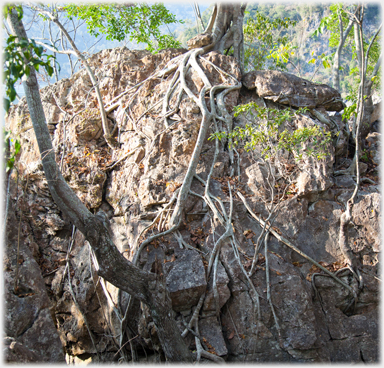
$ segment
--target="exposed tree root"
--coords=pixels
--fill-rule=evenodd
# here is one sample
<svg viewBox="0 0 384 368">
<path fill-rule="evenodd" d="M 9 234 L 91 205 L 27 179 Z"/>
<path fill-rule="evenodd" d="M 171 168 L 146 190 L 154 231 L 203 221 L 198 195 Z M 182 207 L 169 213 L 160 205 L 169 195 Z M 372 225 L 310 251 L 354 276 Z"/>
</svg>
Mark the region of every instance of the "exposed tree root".
<svg viewBox="0 0 384 368">
<path fill-rule="evenodd" d="M 267 232 L 265 238 L 264 237 L 265 251 L 265 269 L 266 275 L 267 295 L 267 299 L 271 309 L 274 318 L 276 329 L 277 329 L 279 342 L 281 347 L 283 346 L 282 339 L 281 330 L 275 311 L 271 298 L 270 282 L 269 277 L 269 263 L 268 248 L 268 244 L 269 232 Z"/>
<path fill-rule="evenodd" d="M 179 223 L 167 230 L 149 237 L 142 242 L 139 247 L 136 251 L 133 259 L 133 263 L 136 265 L 138 261 L 141 252 L 149 243 L 158 238 L 169 234 L 176 230 L 179 224 Z M 138 247 L 135 245 L 139 242 L 141 237 L 144 233 L 146 231 L 156 224 L 157 221 L 161 216 L 164 212 L 166 210 L 171 206 L 176 199 L 180 188 L 178 188 L 174 193 L 170 201 L 165 206 L 162 210 L 160 210 L 155 218 L 152 223 L 143 229 L 137 238 L 136 241 L 134 248 Z"/>
<path fill-rule="evenodd" d="M 93 347 L 95 349 L 99 362 L 100 360 L 99 352 L 96 346 L 96 345 L 94 337 L 87 319 L 80 306 L 77 300 L 76 295 L 72 287 L 72 284 L 70 272 L 70 263 L 69 256 L 73 243 L 73 237 L 75 229 L 75 226 L 73 226 L 72 239 L 71 238 L 70 248 L 68 251 L 66 261 L 66 265 L 65 270 L 67 271 L 68 279 L 68 284 L 70 291 L 70 293 L 73 299 L 75 305 L 82 317 L 85 324 L 92 343 Z M 65 276 L 65 272 L 64 270 L 63 277 Z"/>
<path fill-rule="evenodd" d="M 268 226 L 268 231 L 274 235 L 277 239 L 285 244 L 290 248 L 319 268 L 331 277 L 350 291 L 354 298 L 357 303 L 357 295 L 355 290 L 341 280 L 334 274 L 321 265 L 313 259 L 307 255 L 295 246 L 288 240 L 280 235 L 272 228 Z M 257 221 L 263 226 L 265 225 L 265 222 L 260 218 L 255 215 L 240 192 L 236 192 L 253 218 Z"/>
<path fill-rule="evenodd" d="M 213 270 L 213 293 L 215 304 L 215 315 L 220 323 L 220 298 L 217 286 L 218 267 L 221 247 L 229 239 L 235 257 L 249 287 L 249 294 L 254 305 L 257 320 L 261 319 L 259 295 L 251 279 L 255 269 L 260 248 L 264 238 L 265 252 L 267 295 L 267 300 L 271 308 L 280 344 L 282 346 L 281 328 L 272 302 L 269 273 L 268 239 L 270 232 L 279 240 L 319 268 L 351 292 L 355 305 L 357 301 L 357 291 L 345 283 L 310 257 L 306 255 L 286 239 L 279 235 L 272 227 L 273 219 L 280 205 L 274 206 L 274 181 L 270 165 L 268 182 L 271 199 L 268 218 L 264 221 L 253 213 L 241 193 L 236 192 L 251 215 L 263 227 L 257 241 L 250 271 L 247 273 L 241 261 L 239 251 L 240 247 L 234 233 L 232 221 L 233 207 L 233 198 L 230 184 L 228 182 L 229 196 L 229 214 L 221 199 L 210 193 L 209 188 L 213 171 L 219 152 L 219 141 L 215 139 L 215 150 L 210 170 L 205 181 L 196 174 L 196 170 L 209 127 L 213 122 L 215 131 L 219 132 L 218 123 L 224 126 L 229 134 L 233 127 L 233 118 L 225 106 L 225 96 L 230 92 L 241 88 L 241 83 L 231 75 L 201 56 L 214 45 L 210 45 L 204 48 L 194 49 L 171 60 L 165 68 L 125 91 L 105 105 L 104 115 L 117 108 L 120 104 L 119 100 L 128 93 L 132 93 L 125 109 L 125 113 L 137 133 L 149 142 L 149 148 L 143 160 L 148 159 L 157 138 L 168 131 L 176 123 L 170 121 L 170 117 L 178 112 L 183 98 L 186 94 L 198 107 L 202 116 L 197 140 L 181 187 L 176 190 L 167 204 L 156 213 L 152 222 L 142 230 L 132 247 L 134 253 L 132 263 L 136 266 L 141 253 L 145 247 L 158 238 L 172 234 L 176 239 L 180 247 L 199 251 L 186 242 L 178 230 L 182 220 L 185 205 L 188 195 L 192 194 L 204 200 L 214 217 L 225 229 L 214 244 L 209 256 L 206 277 L 208 281 Z M 136 119 L 131 116 L 129 103 L 136 96 L 147 81 L 168 76 L 170 80 L 165 95 Z M 120 323 L 121 332 L 118 344 L 125 360 L 129 360 L 123 348 L 128 342 L 131 346 L 131 355 L 133 361 L 135 353 L 131 343 L 132 339 L 126 329 L 133 298 L 129 296 L 127 306 L 123 314 L 114 303 L 107 289 L 103 278 L 98 278 L 109 306 L 114 312 Z M 202 294 L 187 326 L 181 335 L 185 337 L 189 331 L 194 334 L 197 352 L 196 356 L 198 362 L 203 357 L 222 364 L 224 359 L 206 351 L 200 338 L 198 326 L 198 320 L 206 295 Z M 213 37 L 219 39 L 217 49 L 223 51 L 231 40 L 237 59 L 241 59 L 242 40 L 237 40 L 238 21 L 242 19 L 241 8 L 236 16 L 234 27 L 222 38 L 217 32 L 217 28 L 213 29 Z M 151 139 L 139 128 L 141 119 L 152 110 L 160 108 L 165 127 Z M 348 260 L 349 269 L 357 278 L 357 271 L 350 250 L 345 245 L 345 229 L 350 220 L 349 206 L 341 218 L 340 239 L 340 247 Z M 196 59 L 202 59 L 220 73 L 234 82 L 213 86 Z M 188 86 L 185 78 L 190 69 L 196 73 L 204 84 L 196 96 Z M 237 173 L 240 181 L 240 155 L 233 147 L 230 137 L 228 143 L 231 178 L 235 175 L 235 152 L 237 157 Z M 145 144 L 141 144 L 118 159 L 105 170 L 111 170 Z M 206 187 L 203 195 L 193 192 L 191 186 L 194 177 Z M 140 243 L 142 236 L 157 225 L 158 232 L 149 236 Z M 103 126 L 108 144 L 113 147 L 108 140 L 111 136 L 103 118 Z M 99 269 L 95 253 L 90 249 L 92 260 L 96 268 Z M 70 279 L 68 251 L 66 270 Z M 123 344 L 123 337 L 128 333 L 128 340 Z M 315 111 L 315 117 L 326 120 L 323 116 L 318 117 L 319 113 Z M 206 95 L 209 95 L 209 110 L 206 101 Z M 220 22 L 225 24 L 229 20 L 224 18 Z M 207 28 L 211 33 L 213 22 Z M 355 193 L 349 202 L 353 203 Z M 331 122 L 327 120 L 326 124 L 331 126 Z M 235 325 L 236 335 L 240 338 Z M 76 307 L 78 305 L 73 294 Z M 90 330 L 91 341 L 94 343 Z M 97 89 L 97 82 L 93 88 Z M 213 227 L 213 237 L 215 232 Z"/>
<path fill-rule="evenodd" d="M 152 241 L 159 237 L 173 233 L 181 246 L 191 247 L 182 239 L 180 234 L 176 231 L 181 221 L 182 212 L 184 208 L 184 204 L 189 193 L 192 180 L 195 174 L 202 147 L 205 140 L 210 122 L 214 119 L 216 125 L 216 119 L 220 119 L 225 120 L 230 114 L 225 113 L 224 98 L 227 93 L 235 89 L 239 89 L 241 85 L 234 77 L 236 85 L 221 85 L 213 87 L 197 62 L 196 57 L 203 53 L 204 49 L 196 49 L 188 52 L 181 58 L 176 71 L 169 85 L 163 101 L 162 115 L 164 116 L 165 130 L 169 128 L 168 116 L 172 113 L 177 111 L 181 100 L 182 94 L 185 93 L 198 105 L 202 114 L 202 119 L 197 140 L 185 178 L 181 187 L 178 191 L 178 195 L 171 219 L 168 224 L 169 229 L 149 237 L 141 243 L 134 256 L 133 263 L 136 264 L 142 249 Z M 223 217 L 214 205 L 208 192 L 209 182 L 213 169 L 213 164 L 207 182 L 204 198 L 221 223 L 227 223 L 227 231 L 216 244 L 214 252 L 211 255 L 208 276 L 214 260 L 218 260 L 216 253 L 223 239 L 233 234 L 232 225 L 225 213 L 225 208 L 221 200 L 215 198 L 220 205 L 224 215 Z M 197 98 L 187 86 L 185 78 L 187 72 L 190 67 L 194 69 L 202 80 L 204 85 Z M 164 211 L 175 201 L 176 191 L 171 200 L 158 214 L 151 225 L 147 226 L 138 237 L 138 241 L 142 234 L 151 227 L 159 220 L 159 231 L 163 228 L 162 223 Z M 204 301 L 204 296 L 202 296 L 195 310 L 194 315 L 189 324 L 189 328 L 191 328 L 198 315 Z M 170 108 L 169 106 L 172 95 L 177 90 L 176 107 Z M 211 111 L 208 110 L 205 100 L 205 94 L 210 92 L 210 99 Z M 220 115 L 216 114 L 215 93 L 222 90 L 216 100 L 219 106 Z M 217 157 L 218 151 L 218 142 L 216 142 L 215 156 Z M 229 74 L 223 71 L 221 73 Z M 221 70 L 217 66 L 217 70 Z"/>
<path fill-rule="evenodd" d="M 352 210 L 359 188 L 361 180 L 360 177 L 359 161 L 360 153 L 360 131 L 364 115 L 364 101 L 363 94 L 365 82 L 365 74 L 363 73 L 361 77 L 361 80 L 358 92 L 359 95 L 358 100 L 359 102 L 358 107 L 358 111 L 355 123 L 355 129 L 352 129 L 352 135 L 355 140 L 355 153 L 353 161 L 349 168 L 346 170 L 352 173 L 356 169 L 356 181 L 354 190 L 351 197 L 349 199 L 346 204 L 346 209 L 340 218 L 339 245 L 340 249 L 347 262 L 348 267 L 358 282 L 358 289 L 355 291 L 356 295 L 356 300 L 359 293 L 363 288 L 363 280 L 357 266 L 357 260 L 353 253 L 348 240 L 347 229 L 350 223 L 352 223 Z M 353 305 L 356 306 L 357 299 Z M 360 51 L 364 54 L 363 50 Z"/>
</svg>

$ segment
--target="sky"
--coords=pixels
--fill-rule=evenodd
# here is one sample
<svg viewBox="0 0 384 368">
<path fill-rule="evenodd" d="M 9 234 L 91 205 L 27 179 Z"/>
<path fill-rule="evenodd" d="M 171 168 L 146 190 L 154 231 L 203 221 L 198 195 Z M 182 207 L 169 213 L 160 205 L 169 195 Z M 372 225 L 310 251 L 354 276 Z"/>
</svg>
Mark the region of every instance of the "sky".
<svg viewBox="0 0 384 368">
<path fill-rule="evenodd" d="M 147 45 L 134 43 L 127 41 L 109 41 L 103 36 L 96 38 L 89 34 L 84 23 L 77 29 L 75 43 L 80 51 L 87 51 L 92 54 L 96 53 L 104 49 L 108 49 L 118 47 L 125 46 L 131 49 L 143 49 Z M 161 29 L 164 33 L 175 32 L 176 29 L 181 30 L 196 24 L 193 6 L 193 2 L 164 2 L 164 4 L 170 12 L 174 14 L 178 20 L 183 20 L 185 24 L 177 24 L 169 25 L 168 29 L 164 27 Z M 33 16 L 32 12 L 26 9 L 24 13 L 23 20 L 24 25 L 27 31 L 28 37 L 37 41 L 43 42 L 51 45 L 52 43 L 49 39 L 48 22 L 39 17 Z M 71 72 L 68 56 L 61 54 L 57 54 L 56 59 L 59 66 L 59 79 L 69 77 Z M 201 14 L 209 7 L 210 3 L 206 2 L 200 2 L 199 5 Z M 20 98 L 24 96 L 24 92 L 21 82 L 15 87 Z M 53 37 L 56 40 L 58 33 L 58 29 L 54 24 L 51 29 Z M 39 81 L 40 88 L 46 86 L 47 82 L 40 78 Z M 72 56 L 73 64 L 75 64 L 77 60 L 76 56 Z M 53 83 L 57 80 L 52 76 L 49 83 Z M 3 41 L 7 36 L 3 29 Z M 68 29 L 72 29 L 72 25 L 68 24 Z M 46 54 L 52 54 L 48 50 Z"/>
</svg>

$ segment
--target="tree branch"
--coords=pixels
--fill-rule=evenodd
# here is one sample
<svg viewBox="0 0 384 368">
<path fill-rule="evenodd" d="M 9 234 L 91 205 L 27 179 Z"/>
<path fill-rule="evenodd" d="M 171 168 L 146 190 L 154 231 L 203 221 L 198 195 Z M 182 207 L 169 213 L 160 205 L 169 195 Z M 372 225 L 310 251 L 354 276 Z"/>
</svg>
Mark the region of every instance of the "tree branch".
<svg viewBox="0 0 384 368">
<path fill-rule="evenodd" d="M 72 38 L 59 20 L 57 16 L 37 6 L 33 6 L 33 8 L 50 18 L 52 22 L 56 24 L 65 36 L 70 44 L 76 55 L 83 63 L 88 73 L 92 83 L 95 88 L 96 94 L 98 100 L 103 129 L 104 133 L 104 137 L 108 145 L 113 149 L 116 147 L 116 143 L 113 141 L 109 127 L 104 106 L 98 85 L 95 76 L 86 59 L 78 49 Z"/>
<path fill-rule="evenodd" d="M 105 213 L 101 211 L 94 215 L 89 211 L 72 190 L 65 181 L 55 161 L 55 155 L 47 125 L 39 91 L 35 68 L 31 67 L 29 75 L 23 83 L 25 94 L 39 149 L 45 174 L 52 197 L 59 208 L 85 236 L 94 251 L 98 265 L 98 274 L 110 283 L 133 296 L 149 306 L 167 361 L 181 362 L 192 362 L 192 355 L 181 337 L 180 332 L 172 313 L 172 304 L 165 283 L 165 278 L 153 273 L 144 271 L 135 266 L 122 255 L 112 241 L 108 228 L 108 218 Z M 8 14 L 7 19 L 12 31 L 19 39 L 28 39 L 22 22 L 18 17 L 17 12 L 13 9 Z"/>
</svg>

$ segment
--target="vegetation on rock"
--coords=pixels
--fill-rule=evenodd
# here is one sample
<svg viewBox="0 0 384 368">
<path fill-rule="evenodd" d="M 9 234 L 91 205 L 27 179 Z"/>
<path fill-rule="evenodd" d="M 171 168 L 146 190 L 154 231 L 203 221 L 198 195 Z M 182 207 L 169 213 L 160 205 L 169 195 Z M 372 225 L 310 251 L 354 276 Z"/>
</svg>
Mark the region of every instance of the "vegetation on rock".
<svg viewBox="0 0 384 368">
<path fill-rule="evenodd" d="M 137 337 L 167 361 L 182 362 L 205 359 L 221 363 L 228 352 L 223 335 L 224 324 L 228 346 L 241 343 L 234 355 L 255 355 L 245 351 L 242 340 L 256 347 L 266 336 L 274 341 L 267 348 L 278 350 L 277 360 L 322 360 L 321 354 L 306 356 L 307 351 L 317 349 L 314 322 L 316 313 L 307 307 L 312 301 L 312 294 L 307 292 L 303 272 L 295 270 L 294 257 L 304 261 L 319 310 L 336 310 L 347 317 L 365 309 L 368 290 L 362 273 L 368 263 L 359 259 L 349 226 L 360 215 L 358 211 L 365 198 L 357 198 L 362 181 L 359 164 L 361 146 L 371 128 L 372 92 L 379 84 L 380 52 L 378 43 L 381 26 L 368 38 L 364 36 L 364 9 L 363 5 L 331 6 L 330 15 L 321 21 L 313 37 L 320 37 L 327 28 L 331 33 L 330 48 L 338 48 L 338 60 L 332 59 L 330 52 L 309 53 L 305 46 L 312 15 L 323 10 L 318 6 L 301 6 L 298 13 L 282 5 L 271 7 L 260 5 L 249 7 L 239 4 L 214 4 L 209 17 L 196 11 L 203 32 L 190 39 L 189 50 L 159 50 L 181 46 L 178 40 L 160 32 L 160 26 L 175 23 L 177 19 L 161 4 L 98 5 L 74 4 L 62 6 L 28 5 L 50 25 L 58 26 L 61 49 L 29 40 L 22 19 L 22 7 L 7 5 L 6 17 L 10 31 L 5 56 L 7 105 L 8 118 L 20 134 L 29 130 L 32 122 L 39 151 L 25 138 L 14 139 L 14 152 L 8 160 L 7 170 L 17 166 L 25 177 L 25 192 L 49 190 L 47 202 L 54 200 L 58 211 L 43 221 L 50 227 L 40 241 L 69 242 L 66 259 L 46 272 L 46 276 L 61 272 L 50 281 L 60 300 L 55 307 L 67 313 L 65 295 L 73 301 L 91 341 L 89 351 L 100 359 L 101 339 L 95 335 L 75 291 L 70 253 L 79 229 L 83 238 L 81 253 L 90 246 L 87 260 L 80 255 L 79 269 L 93 282 L 94 292 L 104 298 L 104 305 L 115 321 L 106 321 L 102 333 L 115 345 L 110 349 L 124 361 L 138 361 L 133 341 Z M 332 89 L 311 89 L 304 80 L 297 78 L 292 82 L 287 73 L 284 87 L 272 79 L 282 74 L 274 71 L 270 80 L 271 92 L 263 98 L 261 88 L 247 70 L 265 68 L 296 71 L 299 76 L 307 75 L 310 66 L 312 76 L 323 67 L 337 72 L 334 81 L 340 80 L 340 66 L 349 51 L 356 60 L 357 69 L 350 69 L 353 106 L 345 111 L 356 116 L 351 127 L 326 113 L 327 109 L 340 111 L 343 106 L 339 93 Z M 299 239 L 301 228 L 297 221 L 329 200 L 334 174 L 346 175 L 353 181 L 349 191 L 341 194 L 332 188 L 339 233 L 328 238 L 340 255 L 331 265 L 314 259 L 305 244 L 295 245 L 292 238 Z M 63 14 L 70 20 L 77 18 L 84 20 L 91 35 L 106 34 L 108 39 L 122 40 L 127 37 L 147 44 L 147 51 L 132 52 L 123 48 L 87 57 L 80 51 L 61 18 Z M 50 76 L 58 73 L 51 61 L 59 53 L 76 56 L 87 70 L 39 91 L 36 71 L 43 66 Z M 252 322 L 244 327 L 248 335 L 239 334 L 231 313 L 242 311 L 223 307 L 227 302 L 234 306 L 243 299 Z M 345 135 L 344 145 L 355 144 L 348 154 L 353 159 L 345 170 L 334 173 L 335 150 Z M 168 285 L 172 269 L 186 269 L 181 260 L 192 262 L 190 276 L 180 288 Z M 280 287 L 292 279 L 299 292 L 292 291 L 294 300 L 276 307 Z M 28 183 L 42 177 L 41 166 L 24 164 L 28 155 L 41 162 L 46 181 L 38 186 Z M 26 99 L 10 107 L 16 96 L 15 83 L 22 78 Z M 77 340 L 69 332 L 64 339 L 69 352 Z M 125 249 L 118 235 L 122 227 L 130 240 Z M 210 321 L 212 341 L 205 339 L 206 327 L 201 321 Z M 281 250 L 282 244 L 290 249 L 284 258 L 268 249 Z M 184 311 L 181 295 L 197 305 Z M 361 246 L 375 268 L 371 254 L 377 251 Z M 337 289 L 337 305 L 326 296 Z M 15 257 L 17 268 L 23 264 L 18 247 Z M 246 220 L 258 231 L 242 230 Z M 336 192 L 339 199 L 346 193 L 344 208 L 336 200 Z M 295 321 L 292 327 L 286 319 L 285 311 Z M 39 228 L 33 214 L 30 228 Z M 294 209 L 290 219 L 285 212 L 291 205 Z M 27 104 L 29 116 L 19 116 Z M 57 328 L 64 328 L 65 323 L 56 318 Z M 110 57 L 108 65 L 104 65 L 101 55 Z M 316 94 L 315 105 L 307 90 Z M 44 54 L 44 47 L 52 51 L 54 56 Z M 70 83 L 77 83 L 79 91 L 74 91 Z M 20 209 L 19 238 L 23 213 Z M 112 194 L 125 193 L 119 199 Z M 67 183 L 74 178 L 76 186 Z M 24 157 L 17 163 L 16 155 Z"/>
</svg>

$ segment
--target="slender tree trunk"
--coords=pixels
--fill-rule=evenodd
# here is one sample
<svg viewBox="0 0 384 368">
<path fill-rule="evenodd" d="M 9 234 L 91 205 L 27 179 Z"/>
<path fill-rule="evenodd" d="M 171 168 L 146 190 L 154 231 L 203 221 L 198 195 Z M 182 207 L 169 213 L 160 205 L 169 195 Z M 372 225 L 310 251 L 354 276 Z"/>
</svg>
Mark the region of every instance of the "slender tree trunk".
<svg viewBox="0 0 384 368">
<path fill-rule="evenodd" d="M 362 27 L 364 16 L 364 10 L 360 5 L 355 13 L 354 30 L 354 34 L 356 49 L 359 70 L 361 81 L 363 81 L 362 86 L 359 90 L 359 94 L 358 103 L 362 103 L 361 116 L 356 119 L 357 120 L 356 125 L 360 123 L 360 139 L 363 143 L 371 128 L 371 116 L 373 112 L 372 87 L 373 83 L 372 78 L 376 76 L 379 70 L 381 63 L 381 54 L 370 77 L 367 76 L 368 57 L 372 45 L 381 30 L 381 25 L 379 26 L 368 47 L 366 53 L 364 53 L 363 42 Z"/>
<path fill-rule="evenodd" d="M 342 49 L 344 46 L 345 41 L 351 30 L 353 26 L 353 21 L 351 20 L 348 25 L 344 32 L 343 30 L 343 26 L 341 17 L 339 14 L 340 32 L 340 41 L 334 56 L 334 61 L 332 69 L 332 82 L 333 88 L 334 88 L 340 92 L 340 61 Z"/>
<path fill-rule="evenodd" d="M 372 91 L 373 81 L 374 77 L 376 77 L 381 65 L 382 54 L 380 55 L 372 73 L 370 76 L 367 76 L 367 70 L 369 54 L 372 46 L 381 30 L 382 26 L 381 24 L 372 38 L 370 43 L 366 52 L 364 64 L 364 73 L 365 78 L 364 89 L 364 96 L 367 96 L 364 100 L 364 115 L 363 119 L 364 123 L 361 128 L 361 138 L 364 140 L 371 130 L 372 126 L 371 121 L 371 117 L 374 109 L 373 104 Z"/>
<path fill-rule="evenodd" d="M 149 306 L 167 360 L 175 362 L 192 362 L 192 356 L 182 337 L 173 315 L 170 298 L 165 283 L 165 279 L 155 273 L 145 272 L 132 264 L 120 253 L 112 241 L 108 229 L 107 223 L 108 219 L 103 212 L 93 215 L 80 200 L 65 181 L 55 161 L 55 155 L 47 125 L 41 100 L 35 70 L 31 68 L 30 75 L 23 83 L 28 106 L 40 152 L 44 170 L 50 191 L 55 202 L 60 209 L 85 236 L 94 251 L 99 266 L 98 275 L 117 287 L 133 296 Z M 28 39 L 22 21 L 18 19 L 16 11 L 12 10 L 8 15 L 7 19 L 13 34 L 20 39 Z"/>
<path fill-rule="evenodd" d="M 354 35 L 356 50 L 356 52 L 358 64 L 359 69 L 362 70 L 362 64 L 363 60 L 362 53 L 362 49 L 363 45 L 361 43 L 359 31 L 359 25 L 355 20 L 354 25 Z M 361 8 L 359 7 L 356 12 L 355 15 L 359 20 L 359 21 L 363 21 L 362 20 Z"/>
</svg>

